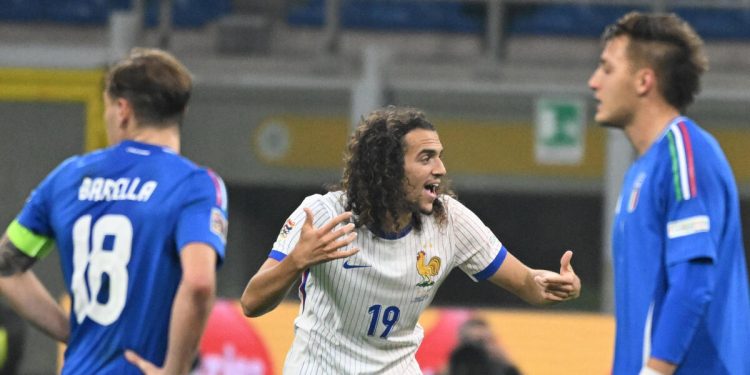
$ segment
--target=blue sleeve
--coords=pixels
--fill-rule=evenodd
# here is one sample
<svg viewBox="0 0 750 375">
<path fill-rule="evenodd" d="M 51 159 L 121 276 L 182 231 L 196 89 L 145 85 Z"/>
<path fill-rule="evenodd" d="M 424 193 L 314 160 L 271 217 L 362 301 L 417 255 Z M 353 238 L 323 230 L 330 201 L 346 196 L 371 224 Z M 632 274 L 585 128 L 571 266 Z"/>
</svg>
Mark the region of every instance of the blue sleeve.
<svg viewBox="0 0 750 375">
<path fill-rule="evenodd" d="M 710 232 L 710 227 L 716 224 L 706 212 L 701 201 L 697 200 L 691 200 L 679 204 L 678 207 L 674 207 L 667 221 L 666 256 L 665 261 L 668 266 L 694 259 L 705 258 L 716 260 L 716 247 Z"/>
<path fill-rule="evenodd" d="M 694 259 L 707 258 L 715 261 L 717 256 L 716 243 L 714 239 L 716 230 L 723 226 L 726 198 L 714 149 L 708 144 L 704 136 L 693 128 L 681 124 L 668 134 L 673 143 L 672 148 L 681 152 L 673 151 L 671 161 L 667 170 L 663 186 L 667 189 L 666 208 L 667 213 L 666 228 L 666 255 L 665 260 L 668 266 Z"/>
<path fill-rule="evenodd" d="M 675 364 L 681 363 L 692 341 L 696 331 L 707 310 L 713 295 L 715 283 L 715 264 L 708 259 L 697 259 L 692 261 L 678 263 L 669 267 L 668 271 L 669 287 L 652 338 L 652 356 Z"/>
<path fill-rule="evenodd" d="M 502 246 L 499 253 L 487 267 L 481 271 L 473 275 L 477 281 L 485 280 L 494 275 L 500 267 L 504 261 L 507 255 L 507 249 L 503 246 Z"/>
<path fill-rule="evenodd" d="M 75 161 L 79 157 L 71 157 L 62 163 L 46 176 L 44 180 L 31 192 L 17 218 L 18 223 L 35 234 L 53 238 L 54 232 L 51 225 L 50 216 L 51 197 L 53 197 L 55 181 L 65 174 L 66 166 Z"/>
<path fill-rule="evenodd" d="M 271 250 L 268 256 L 268 258 L 270 258 L 276 260 L 280 262 L 287 256 L 285 253 L 275 250 Z"/>
<path fill-rule="evenodd" d="M 37 188 L 32 191 L 17 218 L 18 223 L 32 232 L 37 234 L 51 237 L 53 233 L 49 220 L 49 212 L 46 198 L 48 195 L 49 185 L 49 179 L 45 179 Z"/>
<path fill-rule="evenodd" d="M 223 181 L 219 176 L 209 170 L 201 170 L 192 175 L 186 183 L 188 187 L 186 191 L 185 203 L 178 219 L 176 235 L 177 247 L 180 251 L 188 244 L 192 242 L 199 242 L 208 244 L 217 252 L 219 264 L 223 261 L 225 254 L 225 247 L 228 228 L 227 196 Z"/>
</svg>

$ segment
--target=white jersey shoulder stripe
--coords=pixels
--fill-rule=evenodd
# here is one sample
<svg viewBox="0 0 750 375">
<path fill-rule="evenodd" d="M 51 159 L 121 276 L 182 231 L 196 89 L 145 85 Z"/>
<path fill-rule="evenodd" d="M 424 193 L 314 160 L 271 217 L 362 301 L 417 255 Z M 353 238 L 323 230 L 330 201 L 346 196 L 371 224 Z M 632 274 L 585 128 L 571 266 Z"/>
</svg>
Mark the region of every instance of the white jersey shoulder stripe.
<svg viewBox="0 0 750 375">
<path fill-rule="evenodd" d="M 679 169 L 679 178 L 682 194 L 684 199 L 690 199 L 691 195 L 690 192 L 688 176 L 688 169 L 686 157 L 685 146 L 681 131 L 676 123 L 672 123 L 670 126 L 670 131 L 675 139 L 675 147 L 677 154 Z"/>
</svg>

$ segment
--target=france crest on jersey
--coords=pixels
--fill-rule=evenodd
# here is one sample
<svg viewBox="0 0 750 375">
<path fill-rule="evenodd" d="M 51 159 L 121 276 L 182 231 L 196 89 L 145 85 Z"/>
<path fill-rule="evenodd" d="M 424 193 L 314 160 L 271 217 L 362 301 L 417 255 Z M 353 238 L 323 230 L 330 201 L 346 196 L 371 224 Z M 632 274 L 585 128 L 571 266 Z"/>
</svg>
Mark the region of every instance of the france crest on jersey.
<svg viewBox="0 0 750 375">
<path fill-rule="evenodd" d="M 62 373 L 67 374 L 107 374 L 140 373 L 123 358 L 124 348 L 132 349 L 159 366 L 165 359 L 172 302 L 182 275 L 179 253 L 184 246 L 193 242 L 205 243 L 215 249 L 220 263 L 224 256 L 227 227 L 227 197 L 223 182 L 215 173 L 196 165 L 167 148 L 133 141 L 125 141 L 115 146 L 67 160 L 46 177 L 32 194 L 21 212 L 9 229 L 9 236 L 14 243 L 41 243 L 55 241 L 59 250 L 64 280 L 71 296 L 71 332 Z M 30 256 L 41 257 L 44 252 L 29 253 L 30 249 L 22 244 L 19 248 Z"/>
<path fill-rule="evenodd" d="M 662 135 L 647 152 L 635 161 L 625 175 L 613 225 L 613 263 L 615 273 L 616 329 L 616 347 L 613 374 L 637 374 L 650 354 L 652 337 L 659 329 L 661 309 L 668 289 L 666 272 L 669 266 L 695 259 L 705 259 L 714 263 L 716 285 L 711 302 L 676 373 L 681 374 L 750 374 L 750 302 L 736 186 L 729 164 L 715 139 L 688 118 L 678 117 L 671 122 Z"/>
</svg>

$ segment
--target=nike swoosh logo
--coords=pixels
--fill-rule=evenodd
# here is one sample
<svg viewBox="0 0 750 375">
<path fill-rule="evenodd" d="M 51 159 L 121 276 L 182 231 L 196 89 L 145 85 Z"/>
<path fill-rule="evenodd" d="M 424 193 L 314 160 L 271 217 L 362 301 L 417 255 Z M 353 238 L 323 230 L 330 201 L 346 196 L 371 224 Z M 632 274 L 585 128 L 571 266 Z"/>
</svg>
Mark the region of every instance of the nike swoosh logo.
<svg viewBox="0 0 750 375">
<path fill-rule="evenodd" d="M 363 265 L 349 264 L 348 260 L 344 262 L 343 267 L 345 269 L 364 268 L 371 267 L 371 265 Z"/>
</svg>

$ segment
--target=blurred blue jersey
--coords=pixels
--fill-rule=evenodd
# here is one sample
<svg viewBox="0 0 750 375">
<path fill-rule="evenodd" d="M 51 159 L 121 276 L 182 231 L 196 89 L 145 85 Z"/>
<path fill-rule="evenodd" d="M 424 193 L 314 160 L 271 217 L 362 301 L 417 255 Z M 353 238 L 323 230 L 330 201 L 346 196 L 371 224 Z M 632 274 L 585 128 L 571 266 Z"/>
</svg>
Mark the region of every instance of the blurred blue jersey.
<svg viewBox="0 0 750 375">
<path fill-rule="evenodd" d="M 626 174 L 617 205 L 613 231 L 613 258 L 615 275 L 616 327 L 616 344 L 613 374 L 637 374 L 650 354 L 652 340 L 661 322 L 661 314 L 668 288 L 668 266 L 696 259 L 708 260 L 714 264 L 715 286 L 710 304 L 698 323 L 693 339 L 685 350 L 676 374 L 750 374 L 750 296 L 741 228 L 738 194 L 732 171 L 719 145 L 712 136 L 685 117 L 678 117 L 669 125 L 664 133 L 645 154 L 635 161 Z"/>
<path fill-rule="evenodd" d="M 125 349 L 131 349 L 158 365 L 162 365 L 166 354 L 170 318 L 173 300 L 182 275 L 179 252 L 186 244 L 194 242 L 206 243 L 216 250 L 220 262 L 224 256 L 227 226 L 227 196 L 222 180 L 209 170 L 199 167 L 167 148 L 125 140 L 116 146 L 66 160 L 45 179 L 32 194 L 16 220 L 20 225 L 37 235 L 55 239 L 59 250 L 64 281 L 72 298 L 71 313 L 71 332 L 62 374 L 139 374 L 139 370 L 127 362 L 122 354 Z"/>
</svg>

